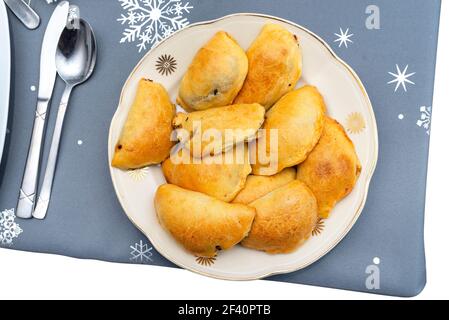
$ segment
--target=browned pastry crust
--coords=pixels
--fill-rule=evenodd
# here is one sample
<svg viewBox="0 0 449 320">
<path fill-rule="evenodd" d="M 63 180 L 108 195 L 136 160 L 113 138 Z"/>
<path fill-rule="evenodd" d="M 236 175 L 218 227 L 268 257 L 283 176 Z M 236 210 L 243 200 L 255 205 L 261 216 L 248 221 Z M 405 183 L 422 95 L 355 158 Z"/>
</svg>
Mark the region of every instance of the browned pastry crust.
<svg viewBox="0 0 449 320">
<path fill-rule="evenodd" d="M 260 176 L 252 175 L 248 176 L 245 186 L 237 195 L 232 202 L 237 203 L 248 204 L 262 197 L 278 188 L 283 186 L 296 179 L 296 168 L 287 168 L 277 174 L 272 176 Z"/>
<path fill-rule="evenodd" d="M 197 255 L 205 257 L 212 257 L 216 255 L 217 250 L 225 250 L 230 248 L 237 244 L 248 234 L 255 216 L 255 209 L 241 204 L 229 204 L 201 193 L 187 190 L 174 185 L 167 184 L 159 187 L 156 193 L 154 202 L 156 210 L 160 223 L 172 234 L 174 238 L 188 250 Z"/>
<path fill-rule="evenodd" d="M 302 54 L 297 37 L 280 25 L 272 24 L 267 24 L 253 43 L 247 52 L 249 64 L 248 75 L 243 86 L 234 103 L 258 103 L 268 109 L 273 105 L 284 95 L 288 92 L 294 89 L 301 76 L 302 70 Z"/>
<path fill-rule="evenodd" d="M 252 227 L 248 237 L 243 240 L 242 245 L 249 248 L 263 251 L 274 254 L 285 253 L 290 253 L 299 247 L 303 242 L 309 238 L 316 224 L 318 218 L 317 203 L 312 191 L 302 182 L 295 180 L 275 190 L 261 198 L 248 205 L 256 209 L 256 216 Z"/>
<path fill-rule="evenodd" d="M 227 32 L 220 31 L 203 47 L 197 53 L 182 80 L 177 101 L 186 111 L 203 110 L 216 107 L 230 105 L 242 87 L 248 71 L 248 60 L 244 51 L 234 39 Z"/>
<path fill-rule="evenodd" d="M 256 147 L 258 156 L 256 162 L 253 166 L 253 174 L 258 175 L 272 175 L 281 171 L 285 168 L 294 166 L 304 161 L 318 142 L 323 130 L 326 107 L 323 99 L 319 91 L 313 86 L 308 85 L 288 93 L 283 97 L 267 112 L 262 134 L 257 143 L 251 146 Z M 277 130 L 277 150 L 270 138 L 272 130 Z M 266 157 L 261 162 L 259 153 L 265 153 Z M 272 154 L 277 154 L 277 160 Z M 263 162 L 269 160 L 268 164 Z"/>
<path fill-rule="evenodd" d="M 167 92 L 163 86 L 150 80 L 142 79 L 139 83 L 135 99 L 128 114 L 128 116 L 120 137 L 116 145 L 115 152 L 112 162 L 112 166 L 122 169 L 134 169 L 160 163 L 168 157 L 173 144 L 170 140 L 170 136 L 172 131 L 172 121 L 175 114 L 175 108 L 171 101 Z"/>
<path fill-rule="evenodd" d="M 193 156 L 198 157 L 206 156 L 211 154 L 214 155 L 230 149 L 235 145 L 244 142 L 254 140 L 257 136 L 258 129 L 261 127 L 264 121 L 265 109 L 258 104 L 238 105 L 234 105 L 193 112 L 188 114 L 184 113 L 177 114 L 173 121 L 173 125 L 175 129 L 185 129 L 189 132 L 190 143 L 185 145 L 191 152 Z M 212 137 L 206 141 L 202 141 L 203 134 L 212 132 L 211 129 L 218 133 L 222 139 L 217 140 Z M 193 149 L 196 145 L 200 146 L 197 151 Z M 183 141 L 183 137 L 179 136 L 180 141 Z M 196 126 L 200 125 L 200 131 Z"/>
<path fill-rule="evenodd" d="M 334 207 L 337 203 L 344 198 L 353 190 L 362 169 L 354 146 L 344 129 L 336 120 L 326 117 L 323 134 L 319 142 L 307 159 L 298 168 L 298 179 L 302 181 L 308 185 L 314 193 L 318 202 L 319 212 L 320 218 L 327 218 Z"/>
<path fill-rule="evenodd" d="M 252 169 L 246 151 L 240 149 L 234 148 L 234 153 L 243 152 L 242 157 L 236 158 L 228 163 L 222 155 L 206 157 L 195 163 L 194 159 L 190 157 L 190 161 L 186 163 L 182 161 L 178 163 L 170 158 L 164 161 L 162 165 L 162 169 L 167 182 L 189 190 L 201 192 L 214 197 L 225 202 L 229 202 L 244 188 L 246 180 Z"/>
</svg>

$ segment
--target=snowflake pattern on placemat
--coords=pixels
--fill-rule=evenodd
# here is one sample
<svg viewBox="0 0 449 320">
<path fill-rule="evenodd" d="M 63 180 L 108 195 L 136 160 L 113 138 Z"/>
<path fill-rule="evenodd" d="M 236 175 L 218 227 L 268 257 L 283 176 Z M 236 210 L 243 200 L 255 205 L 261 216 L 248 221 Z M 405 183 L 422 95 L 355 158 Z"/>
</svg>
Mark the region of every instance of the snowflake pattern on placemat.
<svg viewBox="0 0 449 320">
<path fill-rule="evenodd" d="M 121 17 L 117 19 L 123 25 L 127 25 L 123 33 L 120 43 L 133 42 L 138 42 L 137 46 L 140 52 L 152 47 L 173 33 L 187 26 L 190 22 L 183 15 L 189 13 L 193 6 L 188 2 L 181 0 L 118 0 L 121 4 L 122 8 L 126 10 L 126 14 L 121 14 Z"/>
<path fill-rule="evenodd" d="M 15 221 L 16 215 L 15 217 L 14 209 L 8 209 L 10 210 L 5 210 L 0 213 L 0 245 L 4 245 L 9 246 L 13 245 L 13 239 L 17 238 L 24 231 L 20 227 Z"/>
<path fill-rule="evenodd" d="M 394 92 L 395 91 L 396 93 L 401 86 L 406 93 L 407 91 L 407 84 L 414 85 L 416 84 L 408 78 L 413 76 L 417 73 L 415 72 L 407 73 L 410 65 L 406 65 L 404 69 L 402 71 L 398 64 L 396 64 L 396 73 L 392 72 L 388 72 L 394 79 L 388 82 L 388 84 L 396 84 Z"/>
<path fill-rule="evenodd" d="M 342 28 L 340 28 L 340 33 L 334 33 L 334 34 L 337 38 L 333 41 L 339 43 L 339 48 L 343 46 L 343 45 L 347 48 L 348 48 L 348 44 L 353 43 L 353 42 L 350 38 L 354 36 L 354 34 L 350 33 L 349 28 L 346 28 L 346 32 L 345 30 L 344 32 Z"/>
<path fill-rule="evenodd" d="M 420 109 L 420 113 L 421 113 L 420 117 L 417 121 L 416 125 L 422 128 L 425 129 L 427 134 L 430 135 L 431 123 L 431 107 L 421 106 Z"/>
<path fill-rule="evenodd" d="M 153 248 L 146 243 L 143 242 L 145 241 L 140 240 L 140 242 L 136 243 L 135 244 L 130 246 L 131 251 L 130 254 L 131 255 L 130 260 L 131 261 L 135 263 L 139 263 L 143 264 L 145 263 L 152 262 L 153 250 Z"/>
</svg>

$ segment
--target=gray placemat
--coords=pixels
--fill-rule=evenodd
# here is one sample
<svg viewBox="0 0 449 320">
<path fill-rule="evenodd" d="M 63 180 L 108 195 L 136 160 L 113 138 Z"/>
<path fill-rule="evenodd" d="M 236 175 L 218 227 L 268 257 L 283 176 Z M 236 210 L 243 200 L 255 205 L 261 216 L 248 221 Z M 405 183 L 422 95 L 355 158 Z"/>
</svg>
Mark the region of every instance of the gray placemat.
<svg viewBox="0 0 449 320">
<path fill-rule="evenodd" d="M 270 278 L 274 280 L 393 295 L 410 296 L 420 293 L 426 282 L 423 230 L 427 163 L 440 0 L 421 1 L 417 0 L 339 0 L 153 0 L 71 0 L 80 7 L 82 16 L 90 22 L 96 33 L 99 50 L 97 67 L 90 81 L 73 92 L 60 151 L 60 158 L 49 215 L 45 221 L 21 220 L 13 217 L 34 117 L 39 71 L 39 54 L 43 33 L 55 4 L 47 5 L 44 0 L 32 0 L 32 5 L 42 18 L 42 24 L 36 31 L 29 31 L 9 12 L 11 30 L 13 62 L 9 144 L 0 171 L 0 246 L 21 250 L 60 254 L 74 257 L 128 263 L 173 266 L 153 249 L 150 243 L 127 219 L 116 198 L 109 175 L 107 155 L 107 139 L 109 124 L 117 105 L 121 88 L 133 67 L 151 47 L 151 43 L 190 23 L 211 19 L 238 12 L 256 12 L 278 16 L 300 24 L 315 32 L 330 44 L 337 54 L 352 66 L 362 79 L 371 98 L 378 123 L 380 150 L 379 161 L 363 214 L 349 234 L 331 253 L 304 270 Z M 63 90 L 62 81 L 56 83 L 48 132 L 52 132 L 58 102 Z M 145 32 L 152 19 L 159 20 L 158 28 Z M 128 29 L 135 30 L 135 34 L 126 33 Z M 350 41 L 342 41 L 346 33 Z"/>
</svg>

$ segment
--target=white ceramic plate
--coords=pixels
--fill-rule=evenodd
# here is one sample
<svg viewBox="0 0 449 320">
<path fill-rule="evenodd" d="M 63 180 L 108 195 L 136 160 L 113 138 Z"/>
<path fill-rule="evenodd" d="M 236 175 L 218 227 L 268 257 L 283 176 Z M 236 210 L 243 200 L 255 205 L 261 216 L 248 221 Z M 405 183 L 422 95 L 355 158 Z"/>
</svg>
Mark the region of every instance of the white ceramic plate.
<svg viewBox="0 0 449 320">
<path fill-rule="evenodd" d="M 2 70 L 0 74 L 0 164 L 1 164 L 4 145 L 5 143 L 7 128 L 8 115 L 10 92 L 10 44 L 10 37 L 9 32 L 8 17 L 5 5 L 2 0 L 0 3 L 0 44 L 2 48 L 0 51 L 0 65 Z"/>
<path fill-rule="evenodd" d="M 336 56 L 327 44 L 315 34 L 296 24 L 274 17 L 256 14 L 236 14 L 212 21 L 192 25 L 176 33 L 153 49 L 141 60 L 128 79 L 124 86 L 118 108 L 111 124 L 109 139 L 109 160 L 112 159 L 115 145 L 118 139 L 135 95 L 138 82 L 142 77 L 149 78 L 164 85 L 175 102 L 181 79 L 198 49 L 203 45 L 219 30 L 228 31 L 245 50 L 256 37 L 264 24 L 271 22 L 282 25 L 299 37 L 303 50 L 304 66 L 302 79 L 298 87 L 307 83 L 317 86 L 325 98 L 329 114 L 345 126 L 355 145 L 363 167 L 360 178 L 353 192 L 336 206 L 329 219 L 320 222 L 312 237 L 294 253 L 281 255 L 271 255 L 237 246 L 228 251 L 220 252 L 215 259 L 200 259 L 185 250 L 159 225 L 153 205 L 154 194 L 160 184 L 164 184 L 165 180 L 159 166 L 155 166 L 135 171 L 125 172 L 111 167 L 110 171 L 117 196 L 124 210 L 130 219 L 149 239 L 157 250 L 166 258 L 181 267 L 204 275 L 222 279 L 241 280 L 257 279 L 275 274 L 291 272 L 306 267 L 322 257 L 338 244 L 349 231 L 361 213 L 366 200 L 370 180 L 376 166 L 378 151 L 378 138 L 375 118 L 369 98 L 359 78 L 351 68 Z"/>
</svg>

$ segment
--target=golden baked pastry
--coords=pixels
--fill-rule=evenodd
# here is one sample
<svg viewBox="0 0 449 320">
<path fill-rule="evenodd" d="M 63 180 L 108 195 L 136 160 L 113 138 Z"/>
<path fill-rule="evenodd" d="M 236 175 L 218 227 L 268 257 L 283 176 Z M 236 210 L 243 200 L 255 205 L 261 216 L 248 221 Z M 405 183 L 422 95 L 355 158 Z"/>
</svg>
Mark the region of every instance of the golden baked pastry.
<svg viewBox="0 0 449 320">
<path fill-rule="evenodd" d="M 191 141 L 186 146 L 192 153 L 196 157 L 218 154 L 229 149 L 234 145 L 242 142 L 255 140 L 258 130 L 264 123 L 265 109 L 258 104 L 240 104 L 194 112 L 188 114 L 182 113 L 177 114 L 172 122 L 175 129 L 185 129 L 190 134 L 186 137 Z M 217 139 L 212 135 L 206 138 L 204 135 L 218 133 Z M 178 136 L 179 140 L 185 142 L 185 137 Z M 198 145 L 200 150 L 193 150 Z M 200 131 L 197 126 L 200 126 Z"/>
<path fill-rule="evenodd" d="M 255 216 L 255 209 L 241 204 L 229 204 L 201 193 L 188 190 L 170 184 L 166 184 L 159 187 L 156 193 L 154 202 L 156 211 L 160 222 L 173 236 L 173 237 L 187 249 L 197 255 L 207 257 L 211 257 L 215 256 L 217 250 L 228 249 L 239 243 L 248 233 Z"/>
<path fill-rule="evenodd" d="M 298 168 L 298 179 L 302 181 L 308 185 L 314 193 L 318 202 L 319 214 L 321 218 L 327 218 L 337 202 L 341 200 L 351 192 L 361 172 L 361 165 L 352 142 L 341 125 L 336 120 L 326 117 L 323 134 L 319 142 L 307 159 Z"/>
<path fill-rule="evenodd" d="M 248 158 L 247 151 L 234 148 L 234 152 L 240 152 L 244 153 L 241 158 L 236 158 L 228 163 L 225 158 L 220 155 L 216 156 L 210 156 L 202 159 L 196 163 L 192 157 L 188 163 L 176 161 L 170 158 L 164 161 L 162 165 L 162 169 L 167 182 L 193 191 L 198 191 L 226 202 L 232 201 L 235 197 L 245 186 L 246 180 L 252 169 Z"/>
<path fill-rule="evenodd" d="M 244 51 L 234 39 L 227 32 L 220 31 L 203 47 L 198 51 L 181 82 L 177 101 L 186 111 L 203 110 L 223 106 L 230 105 L 242 87 L 248 71 L 248 60 Z"/>
<path fill-rule="evenodd" d="M 296 168 L 287 168 L 277 174 L 272 176 L 263 176 L 249 175 L 246 181 L 245 187 L 239 192 L 232 202 L 237 203 L 248 204 L 262 197 L 278 188 L 283 186 L 296 179 Z"/>
<path fill-rule="evenodd" d="M 112 162 L 112 166 L 122 169 L 134 169 L 160 163 L 168 157 L 173 144 L 170 140 L 170 136 L 172 131 L 172 121 L 175 114 L 175 106 L 171 103 L 169 95 L 163 86 L 150 80 L 143 79 L 139 82 L 136 96 L 133 104 L 130 110 L 120 138 L 115 147 L 115 153 Z"/>
<path fill-rule="evenodd" d="M 263 251 L 274 254 L 283 253 L 289 253 L 293 251 L 305 241 L 309 238 L 316 224 L 318 217 L 317 202 L 311 190 L 304 184 L 297 180 L 295 180 L 275 190 L 261 198 L 248 205 L 256 209 L 256 215 L 250 232 L 247 238 L 243 240 L 242 245 L 249 248 Z"/>
<path fill-rule="evenodd" d="M 318 142 L 323 130 L 325 112 L 326 108 L 323 98 L 317 89 L 312 86 L 305 86 L 287 94 L 278 101 L 266 114 L 266 120 L 263 126 L 264 131 L 262 133 L 256 144 L 252 144 L 251 148 L 257 148 L 257 157 L 256 162 L 253 166 L 253 174 L 260 175 L 272 175 L 281 171 L 285 168 L 294 166 L 304 161 L 309 154 Z M 278 137 L 277 142 L 277 148 L 270 138 L 271 134 L 277 132 Z M 278 130 L 271 132 L 274 129 Z"/>
<path fill-rule="evenodd" d="M 233 103 L 258 103 L 262 105 L 267 109 L 274 105 L 280 98 L 288 92 L 294 89 L 301 76 L 302 70 L 302 54 L 297 37 L 281 26 L 276 24 L 267 24 L 253 43 L 247 52 L 249 63 L 248 75 L 242 89 Z"/>
</svg>

